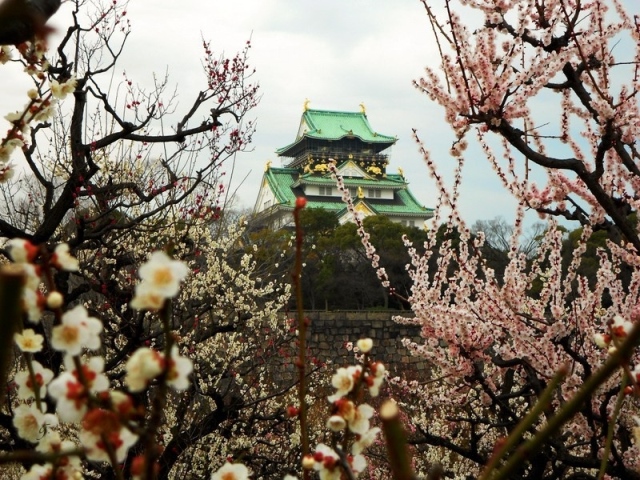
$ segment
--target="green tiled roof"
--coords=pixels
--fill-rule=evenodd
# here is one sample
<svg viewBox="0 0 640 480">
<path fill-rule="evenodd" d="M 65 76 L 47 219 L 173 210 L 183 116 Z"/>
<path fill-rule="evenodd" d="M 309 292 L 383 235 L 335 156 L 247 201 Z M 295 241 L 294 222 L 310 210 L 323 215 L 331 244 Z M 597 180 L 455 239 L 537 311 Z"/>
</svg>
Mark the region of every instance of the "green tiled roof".
<svg viewBox="0 0 640 480">
<path fill-rule="evenodd" d="M 400 202 L 400 204 L 393 204 L 385 203 L 387 204 L 369 202 L 376 212 L 381 215 L 390 214 L 418 214 L 423 215 L 426 213 L 432 213 L 434 209 L 427 208 L 419 204 L 407 188 L 397 192 Z"/>
<path fill-rule="evenodd" d="M 295 195 L 293 195 L 292 186 L 297 179 L 298 174 L 298 170 L 294 168 L 269 168 L 265 174 L 268 184 L 280 204 L 295 203 Z"/>
<path fill-rule="evenodd" d="M 406 187 L 406 183 L 400 174 L 391 174 L 384 180 L 370 179 L 347 179 L 347 186 L 387 187 L 392 186 L 396 187 L 396 192 L 394 200 L 388 200 L 376 198 L 369 198 L 362 200 L 376 213 L 382 215 L 392 215 L 422 216 L 431 214 L 433 210 L 420 205 Z M 277 168 L 271 167 L 265 174 L 268 183 L 282 208 L 294 208 L 296 197 L 304 195 L 302 189 L 296 186 L 299 178 L 299 171 L 294 168 Z M 311 208 L 324 208 L 333 212 L 342 214 L 346 209 L 345 203 L 341 201 L 339 197 L 307 197 L 307 206 Z M 314 183 L 329 184 L 335 184 L 331 177 L 314 176 Z M 405 187 L 398 189 L 399 184 Z"/>
<path fill-rule="evenodd" d="M 306 205 L 310 208 L 322 208 L 334 212 L 338 212 L 345 208 L 345 203 L 339 199 L 328 199 L 327 201 L 317 200 L 308 200 Z"/>
<path fill-rule="evenodd" d="M 396 137 L 380 134 L 374 131 L 369 123 L 365 113 L 361 112 L 345 112 L 308 109 L 303 114 L 301 121 L 301 132 L 293 143 L 277 150 L 276 153 L 281 154 L 288 150 L 299 142 L 304 138 L 309 138 L 327 140 L 337 140 L 347 137 L 355 137 L 367 143 L 387 144 L 390 145 L 396 142 Z"/>
</svg>

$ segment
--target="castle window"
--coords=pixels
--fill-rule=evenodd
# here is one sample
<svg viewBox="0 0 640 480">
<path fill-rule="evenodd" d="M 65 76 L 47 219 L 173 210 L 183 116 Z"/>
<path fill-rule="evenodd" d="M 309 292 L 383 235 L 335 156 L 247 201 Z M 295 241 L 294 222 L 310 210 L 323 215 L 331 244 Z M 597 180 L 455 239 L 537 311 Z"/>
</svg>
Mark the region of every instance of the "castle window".
<svg viewBox="0 0 640 480">
<path fill-rule="evenodd" d="M 373 198 L 381 198 L 381 190 L 375 189 L 368 189 L 368 197 Z"/>
<path fill-rule="evenodd" d="M 332 194 L 332 187 L 324 186 L 320 186 L 319 189 L 319 195 L 326 196 L 331 196 Z"/>
</svg>

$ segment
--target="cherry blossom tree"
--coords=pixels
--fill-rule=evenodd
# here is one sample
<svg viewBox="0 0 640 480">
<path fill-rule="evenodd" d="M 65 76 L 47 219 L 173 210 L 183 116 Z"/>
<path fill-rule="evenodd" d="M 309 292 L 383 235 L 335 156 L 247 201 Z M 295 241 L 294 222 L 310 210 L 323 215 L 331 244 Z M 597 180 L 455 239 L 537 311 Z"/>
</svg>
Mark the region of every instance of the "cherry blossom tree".
<svg viewBox="0 0 640 480">
<path fill-rule="evenodd" d="M 412 440 L 420 452 L 415 458 L 427 465 L 438 461 L 453 478 L 475 477 L 496 456 L 508 443 L 504 440 L 543 396 L 547 403 L 519 434 L 526 439 L 553 422 L 555 413 L 570 403 L 613 354 L 638 318 L 640 244 L 636 212 L 638 208 L 639 155 L 636 142 L 640 129 L 640 19 L 632 14 L 636 4 L 619 0 L 533 0 L 514 2 L 499 0 L 421 0 L 442 58 L 439 69 L 427 68 L 424 77 L 415 81 L 416 88 L 442 107 L 455 136 L 450 152 L 458 161 L 453 186 L 447 187 L 418 131 L 414 133 L 442 199 L 435 216 L 461 237 L 455 248 L 446 242 L 435 253 L 436 233 L 432 231 L 426 254 L 421 255 L 407 242 L 413 256 L 411 272 L 414 283 L 410 300 L 415 317 L 397 320 L 422 325 L 423 343 L 406 342 L 415 353 L 433 362 L 432 379 L 410 384 L 398 380 L 405 402 L 415 429 Z M 637 430 L 638 360 L 637 354 L 585 398 L 576 414 L 517 464 L 508 478 L 551 479 L 640 478 Z M 461 167 L 472 159 L 466 148 L 478 146 L 518 205 L 504 278 L 498 278 L 481 254 L 485 238 L 480 232 L 473 238 L 459 211 L 458 198 L 465 184 Z M 533 260 L 518 250 L 526 210 L 534 210 L 549 222 Z M 588 239 L 594 230 L 608 231 L 607 251 L 600 250 L 595 283 L 578 272 Z M 566 269 L 561 266 L 562 231 L 557 219 L 580 222 L 582 235 Z M 429 259 L 438 254 L 439 272 L 428 274 Z M 555 384 L 558 371 L 567 375 Z M 481 478 L 493 478 L 491 470 Z"/>
</svg>

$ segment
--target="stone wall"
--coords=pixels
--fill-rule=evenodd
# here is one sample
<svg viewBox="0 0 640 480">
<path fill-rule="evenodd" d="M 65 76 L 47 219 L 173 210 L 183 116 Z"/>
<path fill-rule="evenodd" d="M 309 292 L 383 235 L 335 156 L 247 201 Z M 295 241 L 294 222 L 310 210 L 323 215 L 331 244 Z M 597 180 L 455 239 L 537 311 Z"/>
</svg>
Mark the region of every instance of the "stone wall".
<svg viewBox="0 0 640 480">
<path fill-rule="evenodd" d="M 330 360 L 337 366 L 349 365 L 354 363 L 354 357 L 353 352 L 348 351 L 345 347 L 348 342 L 356 343 L 358 339 L 368 337 L 374 340 L 373 358 L 384 362 L 392 376 L 401 374 L 407 378 L 417 378 L 425 374 L 426 364 L 421 358 L 415 357 L 401 344 L 401 339 L 410 338 L 416 341 L 420 341 L 420 327 L 411 325 L 402 325 L 393 321 L 392 317 L 396 313 L 384 312 L 356 311 L 311 311 L 306 313 L 311 322 L 310 327 L 309 346 L 311 355 L 323 361 Z"/>
</svg>

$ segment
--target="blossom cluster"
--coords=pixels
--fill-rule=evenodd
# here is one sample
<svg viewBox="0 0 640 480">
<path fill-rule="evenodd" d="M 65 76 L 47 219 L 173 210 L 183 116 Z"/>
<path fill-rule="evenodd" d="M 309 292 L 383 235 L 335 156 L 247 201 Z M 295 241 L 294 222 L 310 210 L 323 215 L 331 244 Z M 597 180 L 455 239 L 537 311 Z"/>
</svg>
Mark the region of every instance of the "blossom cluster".
<svg viewBox="0 0 640 480">
<path fill-rule="evenodd" d="M 597 332 L 593 337 L 594 342 L 600 349 L 607 349 L 609 354 L 615 353 L 618 348 L 627 338 L 634 326 L 634 323 L 625 319 L 618 314 L 607 324 L 608 330 L 606 333 Z M 625 393 L 638 392 L 640 387 L 640 361 L 636 361 L 636 363 L 630 371 L 629 378 L 630 385 L 626 385 Z M 633 426 L 632 431 L 636 440 L 636 444 L 640 449 L 640 417 L 633 415 L 634 420 L 637 425 Z"/>
<path fill-rule="evenodd" d="M 86 462 L 84 447 L 93 447 L 98 436 L 104 449 L 91 448 L 88 458 L 106 457 L 116 476 L 148 477 L 148 460 L 174 455 L 174 443 L 187 450 L 175 456 L 175 470 L 190 468 L 209 477 L 212 467 L 252 441 L 253 424 L 243 419 L 280 406 L 281 399 L 270 399 L 276 387 L 266 381 L 265 359 L 277 364 L 277 353 L 285 342 L 278 314 L 288 299 L 288 285 L 264 279 L 268 272 L 249 255 L 240 257 L 243 226 L 227 235 L 228 214 L 222 222 L 222 207 L 227 193 L 220 164 L 236 152 L 246 149 L 256 125 L 251 120 L 236 123 L 257 103 L 257 84 L 248 80 L 247 51 L 230 61 L 219 60 L 206 46 L 206 93 L 188 108 L 174 145 L 163 140 L 165 124 L 160 120 L 176 109 L 176 98 L 166 91 L 167 80 L 159 79 L 153 91 L 144 91 L 125 73 L 121 82 L 109 80 L 102 74 L 115 66 L 128 30 L 126 1 L 112 0 L 82 6 L 72 15 L 74 35 L 58 45 L 53 66 L 47 63 L 42 43 L 0 48 L 0 64 L 20 55 L 8 68 L 26 65 L 29 85 L 25 107 L 7 115 L 10 130 L 0 142 L 0 181 L 12 175 L 9 161 L 24 154 L 27 183 L 3 185 L 7 207 L 3 232 L 8 236 L 34 237 L 47 242 L 69 239 L 81 266 L 59 270 L 53 250 L 47 245 L 34 246 L 33 254 L 21 246 L 10 248 L 17 257 L 21 249 L 25 283 L 23 305 L 30 317 L 15 342 L 23 348 L 16 384 L 9 392 L 10 407 L 18 412 L 46 398 L 46 405 L 34 424 L 41 426 L 38 438 L 47 430 L 74 441 L 67 451 L 79 451 L 68 463 L 81 459 L 88 477 L 110 468 Z M 236 418 L 233 439 L 195 427 L 212 410 L 222 417 Z M 29 477 L 63 478 L 67 459 L 51 453 L 52 464 L 34 467 Z M 185 263 L 155 253 L 145 267 L 136 270 L 152 249 L 169 244 Z M 192 129 L 197 110 L 204 110 L 207 127 Z M 203 151 L 210 158 L 205 169 L 195 168 Z M 257 405 L 249 414 L 235 398 Z M 122 132 L 135 130 L 138 139 L 122 139 Z M 74 55 L 86 47 L 97 55 Z M 158 461 L 158 470 L 174 467 Z M 125 454 L 127 461 L 120 467 L 117 460 Z M 228 430 L 230 420 L 215 428 Z M 246 365 L 259 367 L 246 375 Z M 65 98 L 80 108 L 69 109 Z M 16 429 L 10 429 L 12 440 L 16 440 Z M 96 94 L 82 95 L 85 88 Z M 229 478 L 224 468 L 219 476 Z"/>
<path fill-rule="evenodd" d="M 41 253 L 38 247 L 27 240 L 15 238 L 8 241 L 6 246 L 13 261 L 21 265 L 25 278 L 22 296 L 23 307 L 27 314 L 30 321 L 37 324 L 40 320 L 45 306 L 55 309 L 62 307 L 62 295 L 53 289 L 46 297 L 40 287 L 41 266 L 34 262 Z M 74 272 L 78 271 L 79 265 L 77 259 L 70 255 L 68 244 L 62 243 L 56 246 L 50 257 L 49 261 L 52 266 L 62 271 Z"/>
<path fill-rule="evenodd" d="M 375 443 L 381 428 L 371 426 L 371 420 L 375 412 L 373 407 L 365 403 L 360 403 L 355 399 L 360 397 L 363 389 L 368 389 L 370 397 L 378 396 L 380 387 L 386 376 L 386 370 L 383 363 L 371 360 L 368 355 L 374 343 L 369 337 L 357 341 L 358 350 L 364 354 L 364 364 L 338 368 L 331 380 L 335 392 L 327 398 L 330 404 L 330 412 L 326 424 L 331 436 L 331 446 L 320 442 L 312 453 L 302 458 L 302 469 L 313 470 L 318 473 L 320 480 L 341 480 L 346 469 L 349 473 L 348 478 L 356 478 L 367 469 L 367 461 L 362 452 Z M 226 463 L 212 476 L 212 480 L 224 479 L 235 480 L 247 480 L 250 474 L 245 465 Z M 343 455 L 342 450 L 346 444 L 350 445 L 349 454 Z M 290 407 L 293 416 L 299 415 L 299 410 L 294 407 Z M 284 480 L 297 480 L 293 475 L 285 475 Z"/>
<path fill-rule="evenodd" d="M 62 100 L 69 94 L 75 91 L 77 84 L 76 76 L 70 76 L 62 80 L 51 80 L 49 89 L 44 88 L 46 84 L 45 77 L 50 65 L 44 57 L 47 43 L 43 40 L 35 40 L 29 48 L 27 43 L 22 45 L 19 50 L 26 64 L 25 71 L 31 75 L 38 85 L 27 92 L 28 100 L 23 109 L 8 114 L 4 117 L 12 126 L 0 141 L 0 184 L 7 181 L 14 176 L 14 165 L 9 161 L 16 149 L 26 148 L 25 134 L 29 132 L 30 124 L 34 122 L 45 122 L 51 119 L 54 114 L 57 100 Z M 12 52 L 8 46 L 1 46 L 0 51 L 0 65 L 12 60 Z"/>
<path fill-rule="evenodd" d="M 182 262 L 171 259 L 165 252 L 157 251 L 151 254 L 148 262 L 141 266 L 139 270 L 139 275 L 142 280 L 136 287 L 135 295 L 131 303 L 132 308 L 140 310 L 160 310 L 164 305 L 167 299 L 174 297 L 178 294 L 180 282 L 186 277 L 189 271 L 187 266 Z"/>
<path fill-rule="evenodd" d="M 364 354 L 364 364 L 338 368 L 331 380 L 335 392 L 327 398 L 330 404 L 330 415 L 326 423 L 327 428 L 332 432 L 332 444 L 319 443 L 313 454 L 303 459 L 303 467 L 307 469 L 312 468 L 318 472 L 321 480 L 339 480 L 342 476 L 342 469 L 348 468 L 355 477 L 364 472 L 367 466 L 367 460 L 363 454 L 364 450 L 375 442 L 380 429 L 379 427 L 371 427 L 371 420 L 375 412 L 374 408 L 366 403 L 358 403 L 361 389 L 367 389 L 371 397 L 378 397 L 380 387 L 386 375 L 386 369 L 381 362 L 373 361 L 368 357 L 373 344 L 371 338 L 357 340 L 358 350 Z M 350 453 L 344 456 L 346 463 L 341 462 L 342 449 L 346 443 L 339 441 L 341 436 L 350 440 Z"/>
<path fill-rule="evenodd" d="M 142 346 L 140 353 L 133 352 L 136 358 L 147 359 L 142 370 L 135 369 L 121 377 L 124 385 L 131 380 L 128 388 L 132 391 L 136 384 L 154 386 L 171 380 L 171 375 L 156 375 L 164 359 L 172 356 L 155 340 L 161 331 L 161 324 L 156 318 L 171 313 L 171 336 L 179 343 L 181 355 L 188 355 L 192 362 L 194 371 L 190 378 L 196 387 L 182 391 L 165 405 L 163 413 L 165 419 L 159 427 L 162 447 L 170 448 L 182 432 L 176 435 L 176 425 L 181 425 L 185 432 L 200 421 L 200 416 L 182 416 L 181 411 L 209 412 L 217 408 L 209 397 L 220 392 L 228 398 L 239 395 L 247 402 L 256 402 L 257 407 L 267 415 L 290 402 L 278 396 L 266 402 L 262 399 L 279 387 L 268 381 L 272 365 L 278 365 L 283 351 L 292 348 L 287 339 L 287 326 L 280 313 L 289 296 L 289 285 L 273 280 L 265 280 L 267 266 L 239 248 L 246 235 L 244 223 L 221 225 L 199 222 L 190 224 L 188 239 L 172 241 L 173 250 L 183 258 L 189 272 L 170 308 L 133 313 L 127 297 L 122 299 L 124 305 L 116 306 L 117 294 L 111 290 L 130 291 L 141 283 L 151 282 L 154 276 L 146 274 L 147 269 L 115 268 L 115 263 L 106 263 L 124 254 L 139 259 L 150 260 L 146 245 L 134 232 L 119 235 L 117 250 L 107 247 L 81 252 L 83 275 L 99 294 L 87 297 L 87 306 L 98 312 L 105 323 L 106 336 L 120 345 L 130 343 Z M 229 428 L 234 428 L 233 439 L 228 439 L 216 434 L 200 439 L 190 438 L 188 449 L 176 462 L 176 470 L 184 469 L 194 475 L 207 476 L 212 464 L 226 458 L 234 458 L 235 452 L 266 447 L 255 444 L 253 432 L 239 421 L 230 422 Z M 178 239 L 185 234 L 179 222 L 168 222 L 162 233 L 169 239 Z M 138 340 L 118 335 L 118 331 L 126 329 L 138 321 L 142 321 L 143 331 Z M 199 460 L 193 463 L 183 462 L 183 458 L 193 456 Z M 256 369 L 260 376 L 246 373 L 248 367 Z M 224 334 L 210 334 L 218 328 L 223 328 Z M 273 455 L 274 447 L 270 447 L 265 455 Z M 239 411 L 240 415 L 251 414 L 247 409 Z M 135 273 L 144 279 L 136 283 Z M 106 265 L 100 269 L 93 269 L 93 265 Z M 132 357 L 128 354 L 122 365 Z M 295 455 L 295 443 L 290 454 Z M 105 270 L 110 272 L 107 280 Z"/>
<path fill-rule="evenodd" d="M 511 386 L 505 375 L 504 363 L 526 361 L 526 365 L 550 379 L 561 365 L 571 364 L 573 368 L 558 390 L 564 401 L 575 396 L 588 374 L 582 365 L 590 365 L 594 370 L 606 361 L 609 350 L 623 341 L 637 317 L 636 307 L 640 294 L 638 287 L 639 274 L 635 271 L 626 287 L 618 273 L 627 253 L 613 249 L 609 255 L 600 252 L 596 283 L 580 274 L 583 256 L 591 231 L 587 227 L 570 255 L 563 257 L 563 232 L 554 222 L 549 222 L 536 253 L 528 258 L 518 252 L 519 228 L 510 240 L 509 260 L 503 277 L 484 267 L 480 236 L 473 238 L 463 224 L 454 224 L 452 231 L 459 235 L 459 245 L 455 248 L 450 244 L 422 255 L 413 250 L 411 274 L 415 284 L 410 299 L 415 317 L 395 319 L 402 323 L 421 326 L 422 342 L 403 340 L 409 350 L 431 362 L 433 383 L 403 386 L 404 406 L 419 429 L 426 429 L 436 438 L 454 439 L 462 444 L 468 439 L 458 422 L 443 422 L 443 416 L 453 417 L 465 410 L 482 411 L 488 424 L 500 422 L 492 412 L 496 395 L 502 395 L 504 387 L 513 392 L 530 384 L 531 378 L 520 368 L 513 368 L 515 385 Z M 578 445 L 579 439 L 594 438 L 599 434 L 579 414 L 562 429 Z M 478 451 L 490 452 L 499 440 L 496 428 L 479 428 L 480 436 Z M 632 429 L 636 412 L 630 403 L 624 402 L 620 415 L 621 428 Z M 596 395 L 591 402 L 595 410 L 611 408 L 609 397 Z M 466 472 L 478 467 L 471 462 L 454 462 L 453 472 Z M 620 376 L 614 376 L 605 383 L 603 389 L 620 389 Z M 524 413 L 523 405 L 514 401 L 506 404 L 516 416 Z M 638 463 L 632 459 L 639 445 L 628 445 L 628 466 Z M 575 446 L 575 455 L 587 455 L 588 448 Z M 437 269 L 428 273 L 433 257 L 437 257 Z M 443 460 L 435 455 L 423 460 L 430 462 Z M 486 379 L 486 385 L 473 381 L 473 377 Z M 435 246 L 436 231 L 428 233 Z M 594 342 L 583 342 L 581 338 L 593 338 Z M 537 287 L 536 295 L 531 294 L 532 285 Z M 581 359 L 581 365 L 575 364 L 575 357 Z"/>
<path fill-rule="evenodd" d="M 611 320 L 608 333 L 596 333 L 593 338 L 596 345 L 601 348 L 607 348 L 610 354 L 616 350 L 616 345 L 625 339 L 633 327 L 633 323 L 625 319 L 619 315 L 617 315 Z"/>
<path fill-rule="evenodd" d="M 82 478 L 81 453 L 88 461 L 109 462 L 115 467 L 126 458 L 129 450 L 146 430 L 144 419 L 132 394 L 147 390 L 153 381 L 161 381 L 176 390 L 188 389 L 192 364 L 190 360 L 180 355 L 178 346 L 174 343 L 168 356 L 147 347 L 137 348 L 125 364 L 124 389 L 114 390 L 104 371 L 105 359 L 97 354 L 101 349 L 102 322 L 93 316 L 82 303 L 63 310 L 64 297 L 48 281 L 51 268 L 77 273 L 80 266 L 66 244 L 60 244 L 50 253 L 26 240 L 14 239 L 6 243 L 11 257 L 22 269 L 25 278 L 22 303 L 29 319 L 39 329 L 25 328 L 15 334 L 15 343 L 22 354 L 22 367 L 16 373 L 14 379 L 18 404 L 13 410 L 13 423 L 20 438 L 37 445 L 35 450 L 57 454 L 58 459 L 55 463 L 35 464 L 22 478 Z M 186 266 L 163 255 L 152 254 L 148 262 L 139 267 L 142 280 L 158 290 L 158 295 L 168 298 L 177 295 L 180 281 L 186 276 Z M 34 359 L 32 355 L 41 353 L 47 345 L 62 355 L 63 367 L 57 375 Z M 58 427 L 69 425 L 78 429 L 79 446 L 61 438 Z M 40 318 L 53 312 L 54 324 L 49 333 L 41 328 Z M 55 412 L 48 412 L 44 399 L 47 395 L 56 403 Z"/>
<path fill-rule="evenodd" d="M 635 217 L 616 213 L 638 211 L 638 171 L 627 159 L 634 158 L 640 125 L 640 105 L 632 92 L 638 92 L 638 77 L 625 74 L 622 63 L 639 59 L 637 19 L 620 2 L 595 0 L 587 4 L 555 0 L 540 2 L 507 2 L 496 0 L 449 0 L 444 15 L 425 2 L 441 50 L 440 65 L 426 68 L 426 74 L 413 83 L 416 88 L 445 109 L 445 119 L 453 133 L 451 153 L 456 164 L 452 183 L 447 185 L 425 143 L 413 132 L 440 199 L 434 213 L 435 224 L 444 223 L 443 233 L 430 232 L 424 255 L 409 245 L 413 286 L 410 301 L 414 315 L 397 321 L 421 327 L 422 341 L 403 340 L 411 350 L 434 365 L 432 384 L 400 384 L 403 392 L 414 401 L 405 403 L 418 430 L 427 430 L 435 445 L 444 440 L 464 449 L 473 441 L 475 453 L 489 457 L 500 440 L 502 419 L 512 416 L 514 423 L 533 404 L 519 392 L 530 391 L 538 381 L 546 382 L 563 366 L 570 365 L 568 376 L 558 389 L 553 405 L 559 407 L 575 396 L 588 377 L 622 344 L 636 318 L 640 299 L 638 259 L 640 248 Z M 499 181 L 518 204 L 502 274 L 489 267 L 481 234 L 473 236 L 461 216 L 459 198 L 463 191 L 462 166 L 479 158 L 468 154 L 472 141 L 477 145 Z M 611 397 L 601 393 L 591 397 L 589 406 L 562 427 L 563 446 L 575 458 L 600 468 L 599 456 L 606 457 L 604 443 L 615 408 Z M 638 471 L 640 445 L 625 441 L 636 426 L 632 401 L 621 402 L 611 448 L 618 453 L 608 466 Z M 557 223 L 550 220 L 535 252 L 527 257 L 518 250 L 526 210 L 534 210 L 543 218 L 557 216 L 580 221 L 582 234 L 568 238 Z M 453 447 L 447 457 L 426 455 L 425 462 L 444 462 L 453 475 L 466 476 L 482 467 L 460 456 Z M 594 268 L 584 258 L 594 230 L 614 223 L 623 233 L 620 243 L 613 234 L 603 246 L 598 244 Z M 600 392 L 620 392 L 620 374 L 616 374 L 602 385 Z M 481 413 L 482 423 L 449 420 L 466 417 L 466 412 Z M 553 99 L 561 107 L 557 115 L 549 115 L 544 106 Z M 625 43 L 631 47 L 623 52 L 613 46 Z M 467 21 L 475 14 L 482 16 L 480 23 Z M 578 474 L 566 463 L 567 475 Z M 631 365 L 639 363 L 637 354 L 631 360 Z M 634 377 L 638 367 L 625 373 Z"/>
</svg>

